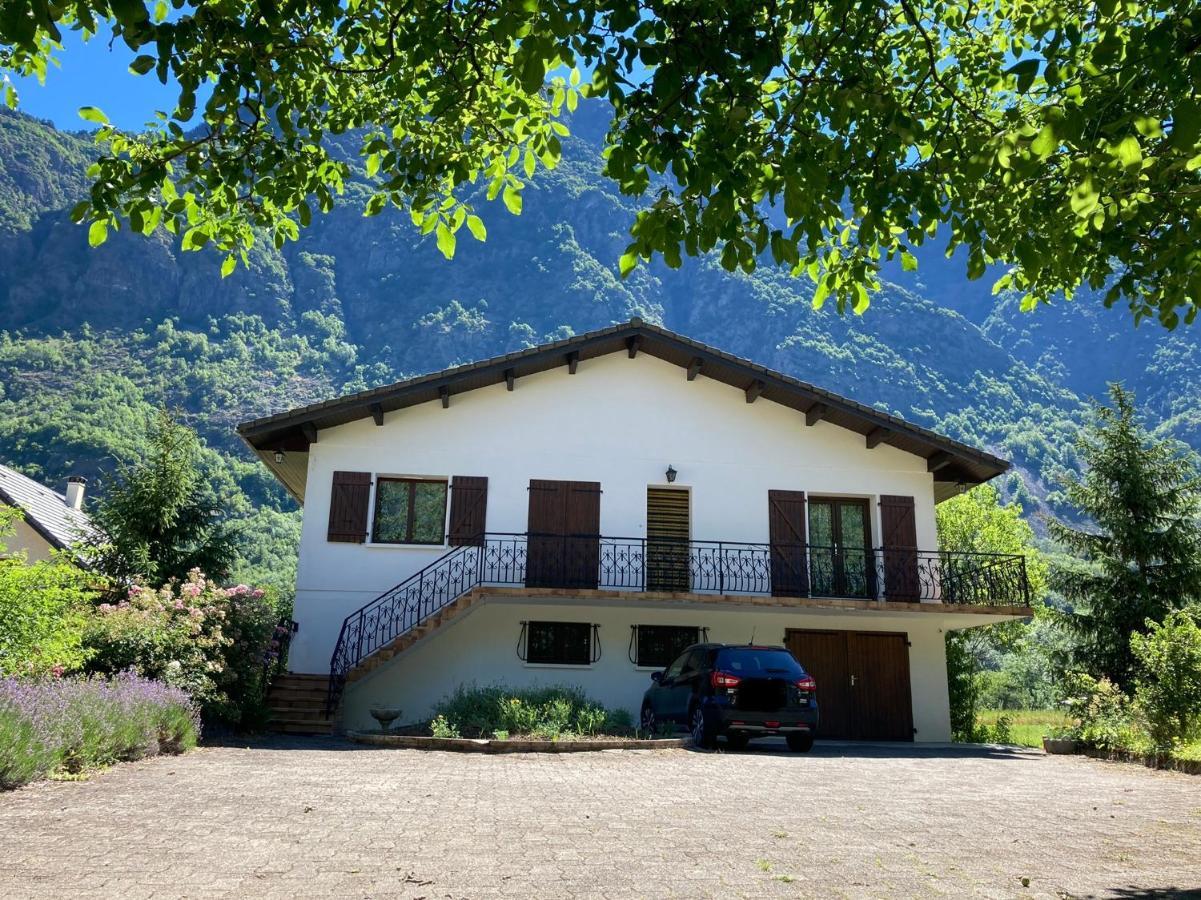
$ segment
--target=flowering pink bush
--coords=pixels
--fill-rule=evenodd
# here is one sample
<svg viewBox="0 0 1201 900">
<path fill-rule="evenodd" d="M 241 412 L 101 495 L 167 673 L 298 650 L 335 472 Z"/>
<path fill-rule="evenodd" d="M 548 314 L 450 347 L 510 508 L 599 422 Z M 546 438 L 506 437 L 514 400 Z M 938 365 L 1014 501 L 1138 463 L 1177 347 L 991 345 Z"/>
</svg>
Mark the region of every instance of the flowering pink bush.
<svg viewBox="0 0 1201 900">
<path fill-rule="evenodd" d="M 120 602 L 100 604 L 85 634 L 85 644 L 91 653 L 88 670 L 106 675 L 131 670 L 187 691 L 202 707 L 205 717 L 243 726 L 258 725 L 262 712 L 262 666 L 274 637 L 275 609 L 263 591 L 242 584 L 227 589 L 207 579 L 199 570 L 192 570 L 184 582 L 172 581 L 157 589 L 136 584 Z"/>
</svg>

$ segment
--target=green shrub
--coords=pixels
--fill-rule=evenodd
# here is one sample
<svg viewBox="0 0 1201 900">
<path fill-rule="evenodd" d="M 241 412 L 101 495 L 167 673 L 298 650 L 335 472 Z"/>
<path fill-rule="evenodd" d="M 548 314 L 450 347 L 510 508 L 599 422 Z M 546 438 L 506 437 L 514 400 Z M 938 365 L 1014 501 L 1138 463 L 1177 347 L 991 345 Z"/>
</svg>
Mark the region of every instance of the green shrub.
<svg viewBox="0 0 1201 900">
<path fill-rule="evenodd" d="M 18 675 L 28 677 L 63 674 L 78 670 L 85 661 L 83 638 L 86 619 L 95 593 L 90 586 L 94 579 L 74 563 L 68 554 L 61 553 L 48 560 L 28 563 L 23 553 L 0 559 L 0 675 Z M 11 524 L 20 511 L 10 507 L 0 507 L 0 536 L 12 533 Z M 7 549 L 0 540 L 0 555 Z"/>
<path fill-rule="evenodd" d="M 1178 743 L 1196 736 L 1201 728 L 1201 632 L 1195 611 L 1182 610 L 1170 614 L 1162 624 L 1148 621 L 1146 634 L 1134 633 L 1131 637 L 1131 647 L 1137 661 L 1135 698 L 1138 709 L 1144 718 L 1152 745 L 1157 752 L 1168 752 Z"/>
<path fill-rule="evenodd" d="M 437 705 L 431 729 L 452 729 L 458 734 L 474 737 L 494 735 L 499 732 L 553 740 L 573 735 L 626 734 L 632 732 L 632 718 L 627 710 L 610 711 L 590 699 L 579 687 L 559 686 L 515 689 L 501 684 L 486 686 L 460 686 Z"/>
<path fill-rule="evenodd" d="M 1128 696 L 1116 685 L 1106 678 L 1097 679 L 1082 673 L 1070 673 L 1064 678 L 1065 706 L 1075 722 L 1066 734 L 1090 746 L 1103 750 L 1136 750 L 1145 743 L 1134 709 Z"/>
<path fill-rule="evenodd" d="M 263 673 L 264 657 L 274 636 L 276 610 L 264 592 L 242 585 L 222 589 L 195 569 L 184 582 L 171 582 L 156 591 L 140 585 L 129 590 L 127 598 L 116 604 L 101 603 L 87 625 L 83 641 L 90 655 L 87 666 L 91 673 L 110 675 L 129 670 L 185 690 L 200 706 L 205 718 L 244 728 L 260 727 L 265 721 Z"/>
</svg>

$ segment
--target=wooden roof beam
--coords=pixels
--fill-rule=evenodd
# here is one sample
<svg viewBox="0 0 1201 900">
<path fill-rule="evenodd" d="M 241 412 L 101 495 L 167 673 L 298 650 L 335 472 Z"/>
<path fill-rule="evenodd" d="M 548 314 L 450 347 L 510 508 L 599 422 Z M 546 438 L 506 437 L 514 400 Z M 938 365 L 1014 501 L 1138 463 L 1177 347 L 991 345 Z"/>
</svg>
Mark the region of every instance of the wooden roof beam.
<svg viewBox="0 0 1201 900">
<path fill-rule="evenodd" d="M 565 355 L 568 368 L 569 374 L 574 375 L 577 371 L 579 359 L 579 351 L 572 351 Z"/>
<path fill-rule="evenodd" d="M 703 362 L 700 357 L 694 357 L 689 363 L 687 369 L 687 381 L 693 381 L 702 370 Z"/>
<path fill-rule="evenodd" d="M 753 403 L 763 392 L 765 388 L 765 383 L 761 380 L 754 380 L 746 389 L 746 403 Z"/>
<path fill-rule="evenodd" d="M 381 402 L 374 402 L 370 404 L 370 411 L 376 426 L 382 426 L 384 423 L 384 411 Z"/>
<path fill-rule="evenodd" d="M 629 358 L 634 360 L 643 340 L 640 335 L 635 335 L 628 338 L 626 342 Z"/>
<path fill-rule="evenodd" d="M 504 371 L 504 376 L 507 390 L 510 392 L 514 391 L 515 383 L 515 371 L 513 368 L 509 368 Z"/>
<path fill-rule="evenodd" d="M 883 426 L 879 426 L 868 432 L 865 438 L 866 448 L 870 450 L 878 446 L 891 434 L 891 430 Z"/>
<path fill-rule="evenodd" d="M 939 451 L 927 459 L 927 469 L 931 474 L 939 471 L 951 464 L 954 460 L 953 456 L 949 453 L 945 451 Z"/>
<path fill-rule="evenodd" d="M 814 426 L 826 416 L 830 409 L 825 404 L 819 403 L 815 403 L 805 412 L 806 422 L 806 426 Z"/>
<path fill-rule="evenodd" d="M 301 431 L 308 443 L 313 444 L 317 443 L 318 439 L 318 431 L 314 423 L 310 422 L 305 422 L 301 424 Z"/>
<path fill-rule="evenodd" d="M 449 388 L 446 384 L 439 387 L 439 394 L 443 408 L 449 408 L 450 402 L 450 397 Z"/>
</svg>

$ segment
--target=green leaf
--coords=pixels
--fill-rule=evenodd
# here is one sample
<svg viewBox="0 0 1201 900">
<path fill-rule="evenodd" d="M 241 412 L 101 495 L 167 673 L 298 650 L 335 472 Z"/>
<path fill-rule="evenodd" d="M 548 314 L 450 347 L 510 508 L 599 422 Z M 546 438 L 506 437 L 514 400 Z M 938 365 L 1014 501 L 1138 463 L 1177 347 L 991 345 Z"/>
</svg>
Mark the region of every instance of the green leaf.
<svg viewBox="0 0 1201 900">
<path fill-rule="evenodd" d="M 520 215 L 522 210 L 522 197 L 520 189 L 510 185 L 505 187 L 502 196 L 503 201 L 509 212 L 515 215 Z"/>
<path fill-rule="evenodd" d="M 147 55 L 138 55 L 129 66 L 129 71 L 135 74 L 140 75 L 145 74 L 154 68 L 157 62 L 154 56 Z"/>
<path fill-rule="evenodd" d="M 1079 218 L 1088 218 L 1099 203 L 1099 194 L 1094 186 L 1090 175 L 1070 194 L 1070 207 Z"/>
<path fill-rule="evenodd" d="M 637 254 L 632 251 L 628 251 L 619 258 L 619 272 L 621 277 L 625 278 L 633 271 L 637 264 Z"/>
<path fill-rule="evenodd" d="M 1031 151 L 1039 160 L 1048 158 L 1055 150 L 1057 146 L 1057 142 L 1054 128 L 1049 122 L 1043 127 L 1030 146 Z"/>
<path fill-rule="evenodd" d="M 1140 143 L 1136 137 L 1132 135 L 1127 135 L 1117 146 L 1115 153 L 1119 161 L 1127 168 L 1140 165 L 1143 158 Z"/>
<path fill-rule="evenodd" d="M 80 118 L 86 121 L 107 125 L 109 121 L 106 115 L 98 108 L 90 106 L 80 107 L 78 113 Z"/>
<path fill-rule="evenodd" d="M 96 247 L 104 243 L 107 239 L 108 223 L 104 220 L 96 220 L 90 225 L 88 233 L 88 239 L 90 247 Z"/>
<path fill-rule="evenodd" d="M 453 231 L 444 223 L 440 222 L 436 228 L 436 241 L 438 248 L 442 253 L 446 259 L 453 259 L 456 246 L 456 237 Z"/>
<path fill-rule="evenodd" d="M 1016 77 L 1016 89 L 1018 93 L 1026 93 L 1032 85 L 1038 73 L 1040 61 L 1036 59 L 1026 59 L 1016 64 L 1006 72 Z"/>
<path fill-rule="evenodd" d="M 918 267 L 918 263 L 915 257 L 907 251 L 901 251 L 901 261 L 903 271 L 915 271 Z"/>
<path fill-rule="evenodd" d="M 221 266 L 221 277 L 225 278 L 232 274 L 236 267 L 236 259 L 235 255 L 231 253 L 224 260 Z"/>
<path fill-rule="evenodd" d="M 487 238 L 487 233 L 486 228 L 482 220 L 477 215 L 468 215 L 466 219 L 466 224 L 470 232 L 477 241 L 484 242 Z"/>
</svg>

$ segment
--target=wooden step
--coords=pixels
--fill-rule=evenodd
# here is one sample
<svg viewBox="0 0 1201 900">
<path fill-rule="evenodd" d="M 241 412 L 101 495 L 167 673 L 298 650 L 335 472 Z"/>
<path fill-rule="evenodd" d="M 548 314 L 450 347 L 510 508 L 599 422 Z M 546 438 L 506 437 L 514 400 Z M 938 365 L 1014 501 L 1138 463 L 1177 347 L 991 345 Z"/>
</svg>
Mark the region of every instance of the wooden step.
<svg viewBox="0 0 1201 900">
<path fill-rule="evenodd" d="M 278 733 L 299 734 L 333 735 L 333 726 L 331 722 L 327 721 L 322 722 L 298 720 L 273 720 L 270 725 L 271 730 Z"/>
</svg>

